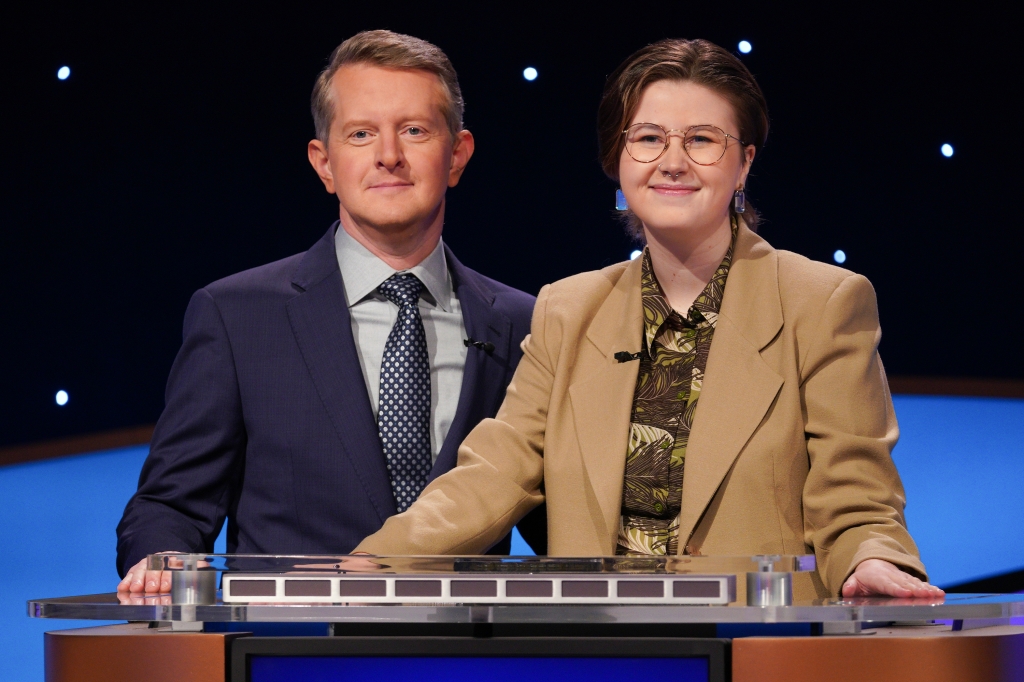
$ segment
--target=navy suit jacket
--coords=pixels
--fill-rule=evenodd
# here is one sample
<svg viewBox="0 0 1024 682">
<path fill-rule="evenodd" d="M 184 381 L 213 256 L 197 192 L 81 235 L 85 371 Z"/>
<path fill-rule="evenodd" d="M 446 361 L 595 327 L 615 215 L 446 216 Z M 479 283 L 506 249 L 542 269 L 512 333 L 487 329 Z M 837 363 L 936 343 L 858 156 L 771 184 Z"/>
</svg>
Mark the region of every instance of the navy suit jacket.
<svg viewBox="0 0 1024 682">
<path fill-rule="evenodd" d="M 347 553 L 397 511 L 355 344 L 335 250 L 335 224 L 309 251 L 219 280 L 195 293 L 185 314 L 183 344 L 169 375 L 165 409 L 156 426 L 149 455 L 142 469 L 138 490 L 128 503 L 118 529 L 117 562 L 120 575 L 149 553 L 164 551 L 210 552 L 226 516 L 228 553 L 322 554 Z M 469 337 L 494 344 L 492 353 L 469 347 L 456 415 L 430 475 L 431 480 L 455 466 L 459 444 L 480 420 L 495 415 L 522 354 L 520 344 L 529 329 L 535 298 L 467 269 L 446 249 L 446 255 Z M 537 548 L 537 522 L 530 542 Z"/>
</svg>

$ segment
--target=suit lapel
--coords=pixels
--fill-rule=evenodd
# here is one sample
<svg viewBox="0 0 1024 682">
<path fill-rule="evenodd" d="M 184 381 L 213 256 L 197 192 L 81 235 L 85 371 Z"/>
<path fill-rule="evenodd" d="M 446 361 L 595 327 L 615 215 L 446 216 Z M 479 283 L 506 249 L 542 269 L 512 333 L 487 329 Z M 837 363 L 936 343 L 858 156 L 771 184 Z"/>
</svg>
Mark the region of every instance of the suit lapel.
<svg viewBox="0 0 1024 682">
<path fill-rule="evenodd" d="M 453 468 L 456 464 L 458 447 L 471 429 L 478 421 L 496 412 L 503 378 L 509 367 L 511 355 L 511 322 L 508 317 L 493 308 L 495 295 L 481 278 L 460 263 L 446 246 L 446 257 L 462 312 L 467 335 L 474 340 L 495 344 L 491 354 L 474 347 L 468 347 L 459 399 L 455 416 L 430 475 L 431 480 Z"/>
<path fill-rule="evenodd" d="M 777 254 L 769 245 L 746 228 L 741 226 L 719 316 L 711 346 L 692 431 L 687 446 L 680 526 L 680 547 L 681 551 L 738 455 L 768 411 L 782 386 L 784 380 L 761 359 L 760 351 L 778 334 L 783 322 L 781 303 L 779 296 Z"/>
<path fill-rule="evenodd" d="M 285 304 L 295 338 L 312 380 L 327 411 L 336 432 L 356 472 L 382 523 L 397 511 L 353 336 L 350 318 L 334 247 L 334 227 L 307 253 L 293 277 L 293 284 L 301 292 Z"/>
<path fill-rule="evenodd" d="M 599 541 L 608 555 L 613 554 L 618 531 L 626 454 L 633 397 L 639 365 L 636 361 L 620 363 L 613 355 L 620 351 L 636 352 L 640 350 L 643 318 L 640 291 L 641 263 L 637 258 L 626 267 L 597 312 L 587 331 L 587 340 L 582 343 L 593 345 L 580 351 L 575 374 L 578 379 L 569 388 L 573 417 L 584 470 L 602 513 L 603 528 L 599 528 Z"/>
</svg>

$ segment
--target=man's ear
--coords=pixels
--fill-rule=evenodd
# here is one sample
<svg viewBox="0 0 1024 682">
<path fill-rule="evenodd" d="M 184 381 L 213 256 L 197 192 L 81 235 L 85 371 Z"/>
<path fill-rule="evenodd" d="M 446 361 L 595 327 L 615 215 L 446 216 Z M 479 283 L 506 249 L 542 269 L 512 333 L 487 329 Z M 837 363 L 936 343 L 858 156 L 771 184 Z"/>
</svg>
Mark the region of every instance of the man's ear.
<svg viewBox="0 0 1024 682">
<path fill-rule="evenodd" d="M 323 142 L 317 139 L 313 139 L 308 143 L 307 150 L 308 158 L 311 165 L 318 175 L 323 183 L 327 192 L 333 194 L 335 193 L 335 188 L 334 181 L 329 162 L 327 147 Z"/>
<path fill-rule="evenodd" d="M 455 187 L 458 183 L 475 149 L 475 141 L 471 132 L 467 130 L 461 130 L 456 136 L 453 145 L 451 166 L 449 172 L 448 187 Z"/>
</svg>

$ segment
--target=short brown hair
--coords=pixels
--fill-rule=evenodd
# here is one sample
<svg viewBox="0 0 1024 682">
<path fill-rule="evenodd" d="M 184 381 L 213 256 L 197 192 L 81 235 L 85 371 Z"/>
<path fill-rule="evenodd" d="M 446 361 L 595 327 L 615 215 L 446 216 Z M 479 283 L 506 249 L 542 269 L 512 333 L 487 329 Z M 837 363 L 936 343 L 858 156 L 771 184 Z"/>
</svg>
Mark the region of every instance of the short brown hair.
<svg viewBox="0 0 1024 682">
<path fill-rule="evenodd" d="M 331 79 L 342 66 L 363 63 L 388 68 L 428 71 L 438 76 L 444 92 L 441 108 L 453 140 L 463 126 L 464 103 L 456 73 L 449 59 L 440 48 L 422 39 L 385 30 L 373 30 L 361 32 L 344 41 L 333 52 L 326 66 L 318 76 L 311 97 L 311 107 L 317 138 L 327 144 L 334 113 L 330 87 Z"/>
<path fill-rule="evenodd" d="M 598 112 L 598 133 L 602 168 L 608 177 L 617 182 L 620 158 L 624 145 L 623 131 L 634 116 L 645 88 L 656 81 L 667 80 L 689 81 L 707 87 L 725 97 L 733 106 L 742 142 L 760 151 L 767 137 L 769 122 L 765 98 L 753 75 L 737 57 L 717 45 L 705 40 L 666 39 L 644 47 L 627 58 L 607 79 Z M 642 239 L 642 225 L 631 211 L 626 211 L 627 230 L 632 236 Z M 743 219 L 751 229 L 756 229 L 759 218 L 748 199 Z"/>
</svg>

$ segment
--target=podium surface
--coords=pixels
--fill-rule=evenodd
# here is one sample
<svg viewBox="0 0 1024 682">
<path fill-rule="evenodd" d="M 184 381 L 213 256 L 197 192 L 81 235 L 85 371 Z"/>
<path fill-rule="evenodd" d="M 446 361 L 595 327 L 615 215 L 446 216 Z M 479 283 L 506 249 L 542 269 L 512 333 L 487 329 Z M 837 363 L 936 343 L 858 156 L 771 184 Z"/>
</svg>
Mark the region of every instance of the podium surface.
<svg viewBox="0 0 1024 682">
<path fill-rule="evenodd" d="M 1024 617 L 1024 595 L 957 594 L 938 599 L 855 598 L 800 599 L 793 596 L 793 576 L 813 569 L 813 557 L 710 557 L 549 559 L 505 557 L 281 557 L 210 555 L 153 555 L 150 567 L 172 571 L 172 594 L 138 596 L 103 594 L 30 600 L 28 607 L 32 617 L 131 621 L 125 625 L 46 633 L 47 680 L 146 680 L 196 679 L 274 682 L 291 674 L 329 680 L 342 671 L 364 670 L 376 676 L 387 670 L 400 677 L 413 666 L 421 680 L 455 673 L 492 679 L 552 678 L 623 679 L 623 669 L 645 677 L 674 671 L 674 682 L 689 680 L 890 680 L 1024 680 L 1024 627 L 1011 625 L 1011 619 Z M 275 636 L 274 627 L 323 624 L 318 636 Z M 776 636 L 789 625 L 802 629 L 803 636 Z"/>
</svg>

